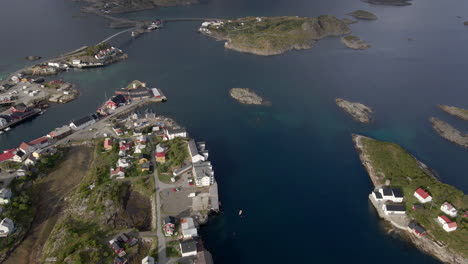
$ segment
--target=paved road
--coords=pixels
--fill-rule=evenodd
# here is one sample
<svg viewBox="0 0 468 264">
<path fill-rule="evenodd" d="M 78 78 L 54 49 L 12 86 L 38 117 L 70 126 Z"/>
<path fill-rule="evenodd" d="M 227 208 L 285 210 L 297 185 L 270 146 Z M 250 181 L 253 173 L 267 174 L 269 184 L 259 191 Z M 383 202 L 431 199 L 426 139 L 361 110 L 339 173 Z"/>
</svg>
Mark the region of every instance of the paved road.
<svg viewBox="0 0 468 264">
<path fill-rule="evenodd" d="M 158 174 L 156 166 L 156 161 L 154 155 L 154 151 L 153 149 L 152 156 L 152 161 L 155 166 L 154 167 L 154 173 L 153 173 L 156 191 L 155 193 L 156 197 L 156 232 L 158 240 L 158 263 L 161 264 L 166 264 L 168 261 L 166 254 L 166 244 L 165 237 L 162 231 L 161 214 L 161 205 L 160 192 L 161 188 L 158 176 Z"/>
</svg>

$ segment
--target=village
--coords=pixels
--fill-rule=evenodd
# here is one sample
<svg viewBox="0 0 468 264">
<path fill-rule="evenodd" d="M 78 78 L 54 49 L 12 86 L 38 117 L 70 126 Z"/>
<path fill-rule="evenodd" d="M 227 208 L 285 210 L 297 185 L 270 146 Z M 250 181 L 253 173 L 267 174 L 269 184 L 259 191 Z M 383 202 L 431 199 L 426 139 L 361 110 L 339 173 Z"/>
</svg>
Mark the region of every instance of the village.
<svg viewBox="0 0 468 264">
<path fill-rule="evenodd" d="M 0 106 L 12 106 L 11 108 L 0 113 L 0 134 L 12 129 L 10 127 L 14 126 L 28 119 L 43 113 L 46 108 L 55 103 L 62 104 L 67 103 L 77 98 L 79 94 L 74 85 L 51 77 L 71 69 L 82 69 L 98 67 L 102 67 L 127 58 L 129 56 L 121 50 L 106 43 L 102 43 L 97 45 L 88 47 L 84 47 L 65 56 L 54 59 L 25 68 L 13 74 L 7 79 L 0 82 Z"/>
<path fill-rule="evenodd" d="M 154 177 L 154 187 L 146 187 L 156 190 L 151 198 L 152 202 L 151 210 L 152 230 L 141 233 L 127 232 L 122 231 L 107 239 L 108 246 L 116 253 L 114 263 L 128 263 L 128 255 L 134 260 L 134 250 L 126 250 L 137 244 L 139 240 L 156 241 L 157 247 L 143 259 L 141 263 L 168 263 L 172 262 L 187 263 L 212 263 L 211 254 L 204 249 L 202 240 L 198 234 L 198 227 L 207 222 L 210 212 L 219 212 L 218 192 L 212 164 L 208 159 L 208 152 L 205 142 L 197 142 L 189 136 L 188 132 L 170 119 L 148 111 L 142 113 L 134 112 L 135 108 L 154 102 L 163 102 L 167 100 L 161 90 L 156 88 L 147 88 L 145 82 L 133 81 L 126 87 L 120 89 L 94 113 L 72 121 L 68 124 L 58 128 L 41 137 L 21 144 L 16 148 L 5 150 L 0 156 L 0 182 L 2 186 L 0 192 L 0 205 L 7 205 L 17 194 L 8 186 L 16 179 L 26 180 L 33 175 L 39 175 L 45 160 L 55 160 L 60 154 L 62 148 L 67 146 L 92 142 L 105 153 L 116 157 L 109 166 L 107 177 L 113 181 L 124 181 L 140 177 Z M 0 223 L 0 237 L 6 239 L 18 232 L 25 230 L 18 230 L 14 219 L 3 217 Z M 1 214 L 8 213 L 9 207 L 5 207 L 6 212 L 0 209 Z M 95 189 L 93 184 L 89 187 L 91 192 Z M 51 263 L 56 258 L 50 256 Z"/>
</svg>

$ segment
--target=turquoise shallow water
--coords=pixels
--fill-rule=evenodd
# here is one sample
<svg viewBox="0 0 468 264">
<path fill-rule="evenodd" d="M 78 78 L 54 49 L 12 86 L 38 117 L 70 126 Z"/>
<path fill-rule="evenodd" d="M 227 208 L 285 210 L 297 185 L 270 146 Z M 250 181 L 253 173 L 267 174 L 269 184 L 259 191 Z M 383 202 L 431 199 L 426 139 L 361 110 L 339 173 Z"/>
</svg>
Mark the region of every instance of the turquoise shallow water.
<svg viewBox="0 0 468 264">
<path fill-rule="evenodd" d="M 132 40 L 124 35 L 113 42 L 129 54 L 128 60 L 106 68 L 62 74 L 60 78 L 77 83 L 82 97 L 68 104 L 49 109 L 46 114 L 21 125 L 0 138 L 0 148 L 17 146 L 22 140 L 37 137 L 72 119 L 93 111 L 114 90 L 134 79 L 139 79 L 164 90 L 169 99 L 168 103 L 151 106 L 156 112 L 172 117 L 189 130 L 195 138 L 207 141 L 220 189 L 222 213 L 202 228 L 205 244 L 213 254 L 217 263 L 343 263 L 374 263 L 378 258 L 380 263 L 438 263 L 396 237 L 386 235 L 381 222 L 366 199 L 372 185 L 360 163 L 351 140 L 351 133 L 359 133 L 400 144 L 437 171 L 443 181 L 468 192 L 466 150 L 443 140 L 432 131 L 428 119 L 431 115 L 440 117 L 468 132 L 468 123 L 452 118 L 436 108 L 439 103 L 466 106 L 468 92 L 465 88 L 468 50 L 468 31 L 461 23 L 468 18 L 457 18 L 467 6 L 463 1 L 416 0 L 410 7 L 390 7 L 370 6 L 359 1 L 247 1 L 218 0 L 191 7 L 170 8 L 124 15 L 130 17 L 221 17 L 255 15 L 298 15 L 311 16 L 328 13 L 343 17 L 345 13 L 358 9 L 367 9 L 377 14 L 380 20 L 360 22 L 351 26 L 354 33 L 370 43 L 374 47 L 363 52 L 346 49 L 335 37 L 321 41 L 314 49 L 271 57 L 261 57 L 224 50 L 223 44 L 199 35 L 196 31 L 198 24 L 193 22 L 171 23 L 163 30 Z M 15 45 L 0 43 L 1 50 L 0 73 L 11 71 L 24 64 L 21 58 L 29 54 L 49 56 L 100 40 L 117 31 L 104 28 L 105 22 L 98 18 L 70 18 L 78 7 L 68 2 L 49 1 L 44 7 L 38 5 L 33 17 L 62 11 L 58 17 L 50 16 L 51 31 L 41 31 L 43 26 L 24 22 L 15 26 L 24 33 L 11 40 Z M 358 101 L 375 108 L 375 122 L 369 125 L 358 125 L 334 105 L 336 96 Z M 273 103 L 271 107 L 264 107 L 240 105 L 229 97 L 228 90 L 233 87 L 250 87 Z M 28 32 L 41 32 L 43 39 L 40 45 L 30 44 Z M 1 2 L 0 15 L 14 16 L 14 12 L 5 13 L 5 7 L 12 4 Z M 1 24 L 0 34 L 9 33 L 12 28 Z M 240 209 L 244 210 L 244 217 L 237 216 Z M 53 21 L 61 21 L 60 27 Z"/>
</svg>

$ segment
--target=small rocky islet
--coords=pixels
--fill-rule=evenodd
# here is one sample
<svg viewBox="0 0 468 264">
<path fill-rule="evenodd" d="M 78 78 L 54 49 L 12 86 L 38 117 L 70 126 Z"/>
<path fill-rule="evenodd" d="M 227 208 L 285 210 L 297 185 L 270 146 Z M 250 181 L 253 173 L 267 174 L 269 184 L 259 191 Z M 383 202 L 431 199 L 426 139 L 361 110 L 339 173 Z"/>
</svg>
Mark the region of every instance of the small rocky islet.
<svg viewBox="0 0 468 264">
<path fill-rule="evenodd" d="M 27 56 L 23 59 L 30 61 L 34 61 L 38 60 L 42 58 L 41 56 L 37 56 L 29 55 L 31 56 Z"/>
<path fill-rule="evenodd" d="M 430 121 L 431 123 L 433 128 L 436 132 L 436 133 L 447 140 L 464 147 L 468 147 L 468 134 L 465 134 L 449 124 L 437 118 L 431 116 Z"/>
<path fill-rule="evenodd" d="M 362 1 L 370 4 L 381 5 L 402 6 L 412 5 L 410 2 L 410 0 L 362 0 Z"/>
<path fill-rule="evenodd" d="M 235 99 L 239 102 L 243 104 L 256 105 L 269 105 L 269 103 L 249 88 L 231 88 L 229 92 L 231 97 Z"/>
<path fill-rule="evenodd" d="M 341 42 L 346 46 L 349 48 L 358 50 L 362 50 L 370 48 L 371 46 L 365 42 L 360 38 L 356 36 L 349 35 L 341 38 Z"/>
<path fill-rule="evenodd" d="M 341 98 L 336 98 L 338 99 L 335 99 L 336 104 L 347 113 L 352 116 L 355 120 L 361 123 L 368 123 L 372 120 L 372 116 L 373 110 L 369 107 L 361 103 L 348 101 Z"/>
<path fill-rule="evenodd" d="M 468 109 L 461 108 L 452 106 L 444 105 L 439 105 L 439 108 L 444 111 L 452 115 L 462 119 L 468 121 Z"/>
<path fill-rule="evenodd" d="M 376 15 L 368 11 L 362 10 L 356 10 L 356 11 L 346 14 L 348 15 L 358 19 L 365 20 L 377 20 L 378 18 Z"/>
</svg>

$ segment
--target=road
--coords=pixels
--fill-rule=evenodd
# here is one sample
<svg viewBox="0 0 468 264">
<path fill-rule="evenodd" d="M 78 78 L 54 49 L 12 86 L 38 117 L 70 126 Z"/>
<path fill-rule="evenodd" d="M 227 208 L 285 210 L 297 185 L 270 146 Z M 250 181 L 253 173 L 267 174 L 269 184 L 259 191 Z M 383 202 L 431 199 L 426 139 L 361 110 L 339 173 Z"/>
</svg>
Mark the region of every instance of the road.
<svg viewBox="0 0 468 264">
<path fill-rule="evenodd" d="M 154 173 L 153 173 L 155 185 L 156 205 L 156 230 L 158 241 L 158 263 L 161 264 L 166 264 L 168 260 L 166 254 L 166 244 L 165 237 L 162 231 L 161 214 L 161 205 L 160 192 L 161 188 L 158 176 L 158 172 L 156 166 L 156 162 L 154 153 L 154 149 L 153 148 L 152 157 L 152 161 L 155 166 L 154 167 Z M 154 145 L 152 140 L 151 139 L 152 144 L 150 145 Z"/>
</svg>

